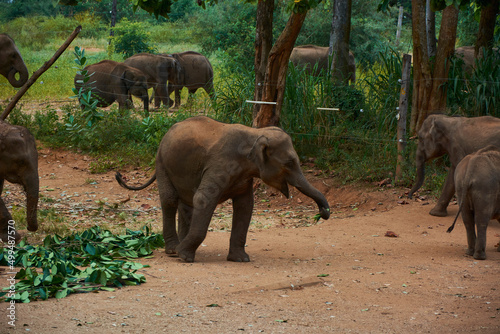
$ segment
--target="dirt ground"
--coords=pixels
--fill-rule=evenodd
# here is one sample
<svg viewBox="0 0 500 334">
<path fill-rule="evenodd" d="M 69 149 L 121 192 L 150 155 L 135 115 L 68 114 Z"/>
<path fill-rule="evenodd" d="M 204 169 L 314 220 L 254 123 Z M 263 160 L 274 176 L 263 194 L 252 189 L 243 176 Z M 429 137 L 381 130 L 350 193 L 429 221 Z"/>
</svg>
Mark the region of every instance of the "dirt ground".
<svg viewBox="0 0 500 334">
<path fill-rule="evenodd" d="M 177 258 L 169 257 L 159 248 L 152 258 L 137 261 L 151 266 L 141 271 L 146 277 L 146 283 L 109 292 L 74 294 L 62 299 L 16 304 L 16 327 L 7 325 L 6 304 L 0 308 L 0 333 L 32 332 L 37 333 L 294 333 L 500 333 L 500 254 L 494 249 L 500 235 L 500 224 L 492 221 L 488 229 L 487 259 L 479 262 L 465 255 L 466 239 L 464 227 L 460 219 L 452 234 L 445 233 L 457 211 L 456 202 L 450 205 L 448 218 L 437 218 L 427 214 L 434 202 L 423 197 L 410 200 L 404 196 L 406 189 L 375 185 L 342 186 L 340 181 L 318 172 L 311 166 L 303 166 L 307 177 L 329 200 L 333 217 L 315 224 L 312 218 L 316 212 L 315 204 L 294 189 L 290 200 L 264 185 L 256 185 L 256 206 L 247 242 L 251 263 L 227 263 L 231 213 L 229 202 L 221 205 L 214 216 L 210 232 L 198 251 L 194 263 L 185 263 Z M 39 207 L 52 209 L 66 216 L 64 228 L 72 230 L 96 223 L 133 228 L 147 222 L 158 232 L 161 227 L 158 197 L 155 185 L 139 192 L 125 191 L 114 181 L 114 173 L 90 174 L 91 158 L 67 152 L 41 149 L 39 159 L 42 198 Z M 142 183 L 151 175 L 152 170 L 120 170 L 132 182 Z M 8 184 L 4 197 L 8 205 L 25 202 L 17 187 Z M 57 222 L 44 223 L 57 230 Z M 0 280 L 6 281 L 6 275 L 0 272 Z M 29 238 L 42 237 L 30 232 Z M 137 213 L 132 220 L 129 215 L 130 211 Z M 119 207 L 115 211 L 102 208 Z"/>
</svg>

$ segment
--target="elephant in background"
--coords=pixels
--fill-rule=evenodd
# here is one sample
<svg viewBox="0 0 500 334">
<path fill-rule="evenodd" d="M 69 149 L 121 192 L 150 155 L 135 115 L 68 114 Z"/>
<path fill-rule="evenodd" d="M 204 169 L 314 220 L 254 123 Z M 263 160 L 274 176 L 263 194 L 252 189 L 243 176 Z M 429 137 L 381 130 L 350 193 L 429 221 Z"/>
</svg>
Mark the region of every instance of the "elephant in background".
<svg viewBox="0 0 500 334">
<path fill-rule="evenodd" d="M 322 219 L 329 219 L 329 205 L 325 197 L 305 179 L 300 167 L 298 156 L 294 149 L 289 135 L 279 128 L 271 127 L 257 129 L 238 124 L 225 124 L 203 116 L 197 116 L 175 124 L 166 134 L 161 141 L 156 158 L 156 172 L 146 184 L 136 187 L 127 186 L 118 172 L 116 178 L 120 185 L 131 190 L 143 189 L 157 180 L 163 216 L 163 234 L 166 246 L 165 250 L 167 254 L 179 256 L 187 262 L 193 262 L 196 251 L 205 238 L 214 211 L 217 205 L 231 198 L 233 202 L 233 218 L 228 261 L 247 262 L 251 260 L 245 250 L 245 245 L 254 205 L 253 178 L 258 176 L 267 184 L 279 190 L 287 197 L 289 196 L 288 185 L 292 185 L 317 203 Z M 179 217 L 179 236 L 176 231 L 176 211 Z"/>
<path fill-rule="evenodd" d="M 484 260 L 486 257 L 485 249 L 486 245 L 486 232 L 488 224 L 491 219 L 497 219 L 500 223 L 500 148 L 496 146 L 490 145 L 474 153 L 468 155 L 462 159 L 456 168 L 454 178 L 459 206 L 464 224 L 466 228 L 468 247 L 466 254 L 472 256 L 478 260 Z M 449 230 L 450 233 L 454 225 Z"/>
<path fill-rule="evenodd" d="M 476 66 L 476 58 L 474 57 L 475 53 L 475 46 L 462 46 L 455 49 L 455 56 L 463 60 L 463 67 L 464 71 L 468 74 L 472 74 Z M 493 52 L 498 52 L 498 48 L 493 48 Z"/>
<path fill-rule="evenodd" d="M 20 53 L 12 38 L 6 34 L 0 34 L 0 74 L 7 78 L 9 82 L 13 87 L 18 88 L 23 86 L 27 81 L 29 77 L 29 73 Z M 19 79 L 15 79 L 17 74 L 19 74 Z"/>
<path fill-rule="evenodd" d="M 133 104 L 130 95 L 134 95 L 142 100 L 144 105 L 144 111 L 149 112 L 148 90 L 146 76 L 140 70 L 122 63 L 110 60 L 104 60 L 98 63 L 90 65 L 85 68 L 91 76 L 89 81 L 91 86 L 92 93 L 96 95 L 100 101 L 98 104 L 99 107 L 107 107 L 117 100 L 120 109 L 133 108 Z M 79 90 L 82 86 L 82 75 L 76 74 L 74 81 L 75 87 Z"/>
<path fill-rule="evenodd" d="M 173 57 L 166 55 L 158 55 L 145 53 L 141 53 L 128 58 L 124 62 L 124 64 L 136 68 L 141 71 L 146 75 L 148 87 L 149 88 L 153 87 L 154 91 L 155 104 L 155 108 L 159 108 L 162 101 L 165 106 L 171 106 L 170 102 L 172 102 L 169 97 L 170 91 L 167 91 L 167 81 L 174 82 L 180 82 L 180 76 L 181 68 L 179 62 Z"/>
<path fill-rule="evenodd" d="M 295 67 L 305 67 L 307 72 L 311 75 L 318 76 L 323 71 L 329 71 L 331 62 L 329 55 L 329 47 L 324 47 L 312 45 L 304 45 L 300 46 L 294 47 L 290 56 L 290 60 Z M 356 68 L 355 59 L 353 54 L 350 50 L 348 64 L 350 76 L 349 80 L 354 84 L 356 80 Z M 316 70 L 314 71 L 316 65 Z"/>
<path fill-rule="evenodd" d="M 461 117 L 454 117 L 438 114 L 427 116 L 418 133 L 418 144 L 416 156 L 417 175 L 414 186 L 409 193 L 410 198 L 423 184 L 425 177 L 425 163 L 435 158 L 448 154 L 451 165 L 441 194 L 436 205 L 430 212 L 431 215 L 443 217 L 447 215 L 447 207 L 451 199 L 455 193 L 455 187 L 454 176 L 456 167 L 461 160 L 467 155 L 475 152 L 491 144 L 492 145 L 500 146 L 500 119 L 489 116 L 475 117 L 471 118 Z"/>
<path fill-rule="evenodd" d="M 0 194 L 2 193 L 5 179 L 9 182 L 22 185 L 27 197 L 26 207 L 27 219 L 27 227 L 29 231 L 35 231 L 38 229 L 37 216 L 37 209 L 39 194 L 38 157 L 34 136 L 27 129 L 21 126 L 12 125 L 0 120 Z M 12 218 L 5 205 L 0 197 L 0 238 L 4 242 L 8 242 L 12 232 L 9 228 L 9 222 Z M 16 243 L 20 240 L 21 236 L 16 231 L 14 236 Z"/>
<path fill-rule="evenodd" d="M 186 51 L 179 53 L 174 53 L 166 56 L 170 56 L 177 60 L 180 66 L 180 73 L 178 81 L 169 81 L 168 88 L 169 93 L 175 90 L 175 107 L 178 108 L 181 104 L 181 98 L 180 91 L 185 87 L 189 90 L 188 102 L 190 98 L 190 95 L 195 93 L 199 88 L 203 88 L 207 92 L 210 97 L 214 97 L 213 75 L 214 77 L 212 66 L 208 59 L 200 53 L 192 51 Z"/>
</svg>

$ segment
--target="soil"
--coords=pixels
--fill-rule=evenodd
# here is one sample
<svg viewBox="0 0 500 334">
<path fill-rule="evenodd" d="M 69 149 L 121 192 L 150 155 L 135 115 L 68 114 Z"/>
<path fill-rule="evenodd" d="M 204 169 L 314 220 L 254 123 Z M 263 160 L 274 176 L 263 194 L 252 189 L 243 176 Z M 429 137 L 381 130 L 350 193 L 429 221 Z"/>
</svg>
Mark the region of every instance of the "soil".
<svg viewBox="0 0 500 334">
<path fill-rule="evenodd" d="M 500 224 L 492 221 L 488 229 L 486 261 L 478 261 L 465 255 L 466 239 L 464 226 L 460 219 L 452 233 L 445 233 L 457 212 L 456 202 L 450 204 L 448 217 L 438 218 L 427 214 L 434 204 L 432 199 L 417 196 L 412 200 L 406 198 L 407 189 L 392 187 L 384 181 L 377 184 L 344 185 L 338 180 L 315 169 L 313 164 L 305 164 L 304 170 L 307 177 L 329 200 L 332 216 L 328 221 L 313 222 L 317 209 L 311 200 L 292 189 L 290 199 L 260 183 L 256 183 L 256 204 L 247 243 L 247 251 L 251 258 L 249 263 L 226 262 L 230 233 L 231 205 L 227 202 L 217 208 L 207 237 L 197 252 L 195 262 L 188 263 L 166 255 L 162 249 L 155 251 L 154 257 L 137 261 L 151 266 L 141 271 L 146 277 L 146 283 L 109 292 L 73 294 L 65 298 L 16 305 L 15 327 L 7 325 L 6 304 L 0 308 L 0 333 L 30 332 L 35 333 L 288 333 L 500 333 L 500 253 L 494 248 L 499 239 Z M 156 185 L 136 193 L 120 188 L 114 179 L 114 172 L 91 174 L 88 169 L 97 162 L 89 157 L 64 151 L 42 148 L 39 152 L 39 172 L 41 183 L 40 211 L 55 211 L 58 215 L 46 218 L 38 233 L 22 232 L 35 242 L 48 233 L 77 230 L 96 224 L 115 229 L 136 228 L 149 222 L 157 233 L 161 230 L 161 216 Z M 153 171 L 125 168 L 121 172 L 132 183 L 144 183 Z M 18 186 L 8 185 L 4 197 L 8 206 L 25 203 Z M 4 270 L 0 280 L 8 281 Z"/>
</svg>

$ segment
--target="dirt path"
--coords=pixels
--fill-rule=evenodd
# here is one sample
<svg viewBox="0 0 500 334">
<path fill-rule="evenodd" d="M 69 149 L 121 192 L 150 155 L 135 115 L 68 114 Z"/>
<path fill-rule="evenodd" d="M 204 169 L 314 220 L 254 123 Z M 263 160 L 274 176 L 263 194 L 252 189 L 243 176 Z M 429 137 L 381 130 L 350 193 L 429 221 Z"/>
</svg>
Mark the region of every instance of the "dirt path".
<svg viewBox="0 0 500 334">
<path fill-rule="evenodd" d="M 201 333 L 347 333 L 500 333 L 500 254 L 494 250 L 500 234 L 500 224 L 492 222 L 488 228 L 487 261 L 477 261 L 464 255 L 466 240 L 464 226 L 460 220 L 452 234 L 445 233 L 458 209 L 453 204 L 446 219 L 427 215 L 433 203 L 420 199 L 411 201 L 403 199 L 404 189 L 347 187 L 336 186 L 337 181 L 317 174 L 311 167 L 306 176 L 325 194 L 332 208 L 333 218 L 315 225 L 311 217 L 317 212 L 312 202 L 294 191 L 290 201 L 263 185 L 256 187 L 256 208 L 247 243 L 251 263 L 232 263 L 225 260 L 228 249 L 231 212 L 229 203 L 218 208 L 207 238 L 199 249 L 194 263 L 187 264 L 158 250 L 153 258 L 139 261 L 152 266 L 142 271 L 148 280 L 145 284 L 105 292 L 71 295 L 62 299 L 16 305 L 16 328 L 7 325 L 6 307 L 0 308 L 0 333 L 30 332 L 35 333 Z M 41 207 L 46 211 L 52 209 L 65 215 L 65 221 L 47 221 L 47 232 L 62 229 L 77 229 L 95 224 L 134 228 L 149 222 L 158 232 L 161 225 L 157 192 L 154 187 L 138 192 L 126 192 L 113 180 L 113 173 L 90 174 L 88 170 L 92 159 L 70 153 L 44 149 L 40 151 Z M 122 172 L 133 182 L 141 183 L 149 177 L 151 171 L 129 170 Z M 9 185 L 6 201 L 10 205 L 25 200 L 15 186 Z M 387 231 L 393 231 L 399 237 L 385 237 Z M 30 235 L 34 240 L 42 236 Z"/>
</svg>

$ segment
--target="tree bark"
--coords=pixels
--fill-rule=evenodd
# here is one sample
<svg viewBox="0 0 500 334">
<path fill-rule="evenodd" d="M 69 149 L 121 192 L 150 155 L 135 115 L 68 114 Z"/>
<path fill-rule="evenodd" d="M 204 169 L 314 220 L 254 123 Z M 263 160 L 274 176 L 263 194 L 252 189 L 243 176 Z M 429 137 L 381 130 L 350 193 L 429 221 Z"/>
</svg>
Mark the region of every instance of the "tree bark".
<svg viewBox="0 0 500 334">
<path fill-rule="evenodd" d="M 351 25 L 351 14 L 352 0 L 335 0 L 333 6 L 333 12 L 332 27 L 330 37 L 330 46 L 329 55 L 332 56 L 331 71 L 334 82 L 347 85 L 350 77 L 348 62 L 349 62 L 349 44 Z"/>
<path fill-rule="evenodd" d="M 253 126 L 258 128 L 270 126 L 277 126 L 279 123 L 280 115 L 283 102 L 289 58 L 297 37 L 300 31 L 307 14 L 307 12 L 303 13 L 292 13 L 285 28 L 272 48 L 269 54 L 262 91 L 261 101 L 270 102 L 276 102 L 276 105 L 263 104 L 254 118 Z"/>
<path fill-rule="evenodd" d="M 475 58 L 479 58 L 482 57 L 482 52 L 483 48 L 487 49 L 491 48 L 494 40 L 494 34 L 496 19 L 496 17 L 499 11 L 499 0 L 493 0 L 489 5 L 482 8 L 481 9 L 480 21 L 477 40 L 475 44 Z"/>
<path fill-rule="evenodd" d="M 255 77 L 255 82 L 254 101 L 261 101 L 262 97 L 266 70 L 268 61 L 268 56 L 272 47 L 273 11 L 274 13 L 274 0 L 259 0 L 257 7 L 256 32 L 255 43 L 255 59 L 254 63 Z M 253 119 L 255 119 L 260 109 L 260 104 L 255 104 L 253 108 Z"/>
<path fill-rule="evenodd" d="M 435 12 L 431 10 L 430 1 L 432 0 L 426 0 L 426 11 L 427 41 L 427 45 L 430 58 L 436 55 L 436 31 L 435 16 Z"/>
<path fill-rule="evenodd" d="M 437 50 L 434 65 L 431 64 L 431 58 L 428 49 L 426 27 L 426 0 L 412 0 L 412 29 L 413 45 L 414 67 L 414 81 L 412 105 L 412 112 L 410 126 L 410 133 L 416 135 L 426 117 L 431 113 L 444 112 L 446 105 L 446 89 L 443 84 L 447 81 L 449 66 L 448 57 L 453 54 L 457 28 L 458 18 L 458 9 L 452 5 L 445 8 L 443 12 Z"/>
</svg>

